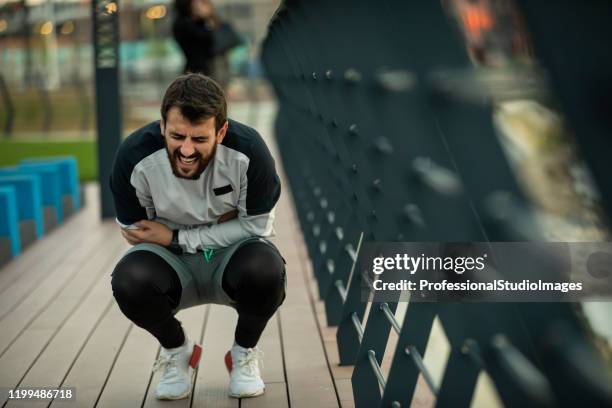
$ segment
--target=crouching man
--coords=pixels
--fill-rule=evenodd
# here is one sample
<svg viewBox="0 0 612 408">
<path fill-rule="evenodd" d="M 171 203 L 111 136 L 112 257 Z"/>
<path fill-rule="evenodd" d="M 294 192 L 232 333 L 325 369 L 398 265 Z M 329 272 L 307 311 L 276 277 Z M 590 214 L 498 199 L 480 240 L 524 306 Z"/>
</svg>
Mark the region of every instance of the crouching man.
<svg viewBox="0 0 612 408">
<path fill-rule="evenodd" d="M 256 346 L 267 322 L 285 298 L 285 263 L 276 247 L 265 238 L 273 234 L 274 207 L 280 197 L 280 185 L 273 158 L 261 137 L 254 129 L 227 118 L 227 104 L 222 90 L 212 79 L 200 74 L 189 74 L 177 78 L 166 91 L 161 108 L 161 120 L 149 124 L 130 135 L 121 145 L 116 156 L 110 182 L 122 235 L 133 246 L 117 264 L 112 275 L 112 289 L 118 305 L 127 318 L 153 335 L 161 343 L 161 351 L 153 369 L 164 371 L 154 393 L 158 399 L 179 399 L 188 397 L 193 387 L 194 372 L 201 354 L 201 347 L 187 337 L 175 315 L 181 309 L 213 302 L 235 308 L 238 314 L 234 342 L 224 359 L 230 373 L 229 396 L 239 398 L 261 395 L 265 391 L 259 368 L 261 353 Z"/>
</svg>

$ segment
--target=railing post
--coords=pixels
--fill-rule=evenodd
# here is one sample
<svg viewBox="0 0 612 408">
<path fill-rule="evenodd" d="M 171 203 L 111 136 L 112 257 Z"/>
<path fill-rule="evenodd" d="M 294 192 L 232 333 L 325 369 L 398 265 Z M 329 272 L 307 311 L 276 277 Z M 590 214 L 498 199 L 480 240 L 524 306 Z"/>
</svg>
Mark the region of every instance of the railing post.
<svg viewBox="0 0 612 408">
<path fill-rule="evenodd" d="M 114 205 L 109 185 L 109 181 L 115 154 L 120 142 L 122 133 L 121 110 L 121 101 L 119 89 L 119 31 L 118 4 L 116 0 L 92 0 L 92 10 L 95 72 L 96 107 L 98 169 L 100 185 L 101 213 L 102 218 L 115 217 Z"/>
</svg>

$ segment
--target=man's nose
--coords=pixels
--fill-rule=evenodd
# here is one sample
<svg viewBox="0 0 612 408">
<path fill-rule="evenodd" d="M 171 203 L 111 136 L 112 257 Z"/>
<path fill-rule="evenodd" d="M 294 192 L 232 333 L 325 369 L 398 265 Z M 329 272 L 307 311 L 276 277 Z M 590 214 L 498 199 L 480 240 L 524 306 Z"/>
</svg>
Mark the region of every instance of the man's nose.
<svg viewBox="0 0 612 408">
<path fill-rule="evenodd" d="M 194 144 L 187 140 L 181 145 L 180 150 L 180 152 L 182 156 L 186 157 L 190 157 L 195 151 L 195 149 Z"/>
</svg>

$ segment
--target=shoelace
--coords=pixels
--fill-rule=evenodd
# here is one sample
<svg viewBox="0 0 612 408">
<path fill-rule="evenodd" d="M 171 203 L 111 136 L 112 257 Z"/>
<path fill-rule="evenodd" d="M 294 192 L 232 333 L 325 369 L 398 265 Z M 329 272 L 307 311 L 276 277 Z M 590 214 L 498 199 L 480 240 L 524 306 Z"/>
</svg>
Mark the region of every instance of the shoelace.
<svg viewBox="0 0 612 408">
<path fill-rule="evenodd" d="M 177 357 L 174 353 L 170 355 L 160 355 L 153 365 L 153 373 L 160 370 L 164 370 L 163 377 L 170 376 L 176 374 L 177 370 Z"/>
<path fill-rule="evenodd" d="M 258 349 L 249 348 L 244 355 L 245 356 L 237 361 L 240 367 L 246 369 L 250 374 L 254 375 L 257 373 L 258 363 L 260 363 L 263 369 L 263 352 Z"/>
</svg>

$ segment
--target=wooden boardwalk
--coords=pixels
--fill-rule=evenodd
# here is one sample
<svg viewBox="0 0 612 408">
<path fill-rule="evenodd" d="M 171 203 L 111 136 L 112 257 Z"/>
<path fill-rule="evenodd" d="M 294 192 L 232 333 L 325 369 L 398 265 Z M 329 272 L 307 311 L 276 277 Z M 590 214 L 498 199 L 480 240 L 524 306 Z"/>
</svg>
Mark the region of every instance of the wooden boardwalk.
<svg viewBox="0 0 612 408">
<path fill-rule="evenodd" d="M 350 385 L 350 368 L 336 366 L 337 354 L 328 328 L 323 327 L 320 301 L 315 301 L 309 262 L 295 216 L 288 186 L 283 182 L 283 193 L 277 209 L 275 242 L 287 261 L 288 291 L 285 303 L 269 323 L 259 344 L 264 353 L 263 378 L 266 384 L 266 394 L 257 398 L 238 400 L 227 397 L 228 376 L 223 363 L 224 353 L 231 347 L 237 315 L 232 308 L 214 305 L 204 305 L 181 311 L 178 316 L 190 338 L 199 340 L 204 349 L 191 398 L 172 402 L 155 400 L 152 392 L 159 377 L 150 371 L 159 351 L 159 345 L 153 337 L 127 320 L 119 310 L 112 296 L 110 276 L 114 266 L 128 247 L 114 222 L 98 220 L 98 185 L 87 185 L 85 208 L 29 248 L 19 257 L 0 269 L 0 388 L 29 387 L 76 387 L 76 401 L 28 403 L 0 400 L 0 406 L 83 407 L 318 407 L 353 406 Z M 275 154 L 274 146 L 270 140 L 272 115 L 269 111 L 257 126 Z M 282 178 L 281 164 L 276 160 Z"/>
</svg>

